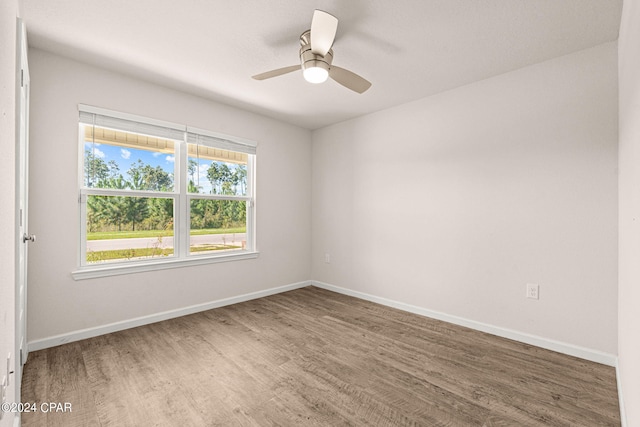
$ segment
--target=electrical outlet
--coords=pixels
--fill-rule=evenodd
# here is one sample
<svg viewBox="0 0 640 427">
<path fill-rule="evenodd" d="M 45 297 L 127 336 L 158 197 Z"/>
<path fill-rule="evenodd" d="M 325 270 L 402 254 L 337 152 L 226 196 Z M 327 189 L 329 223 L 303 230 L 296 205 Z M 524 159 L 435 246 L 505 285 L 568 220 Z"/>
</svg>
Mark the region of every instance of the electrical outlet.
<svg viewBox="0 0 640 427">
<path fill-rule="evenodd" d="M 532 299 L 539 299 L 539 285 L 537 284 L 528 283 L 526 286 L 526 297 Z"/>
<path fill-rule="evenodd" d="M 325 263 L 329 264 L 330 262 L 330 255 L 329 253 L 325 253 Z"/>
</svg>

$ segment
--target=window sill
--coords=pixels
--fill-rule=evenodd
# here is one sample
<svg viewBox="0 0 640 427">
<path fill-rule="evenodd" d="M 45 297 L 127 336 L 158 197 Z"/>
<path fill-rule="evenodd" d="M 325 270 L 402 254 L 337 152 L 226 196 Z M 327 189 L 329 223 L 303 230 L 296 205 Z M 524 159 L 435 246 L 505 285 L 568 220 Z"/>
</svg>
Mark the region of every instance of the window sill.
<svg viewBox="0 0 640 427">
<path fill-rule="evenodd" d="M 260 252 L 254 251 L 250 252 L 244 251 L 245 252 L 231 254 L 211 256 L 195 256 L 184 259 L 169 259 L 144 261 L 130 264 L 94 265 L 82 267 L 77 270 L 70 272 L 74 280 L 81 280 L 112 276 L 144 272 L 185 267 L 192 266 L 257 258 Z"/>
</svg>

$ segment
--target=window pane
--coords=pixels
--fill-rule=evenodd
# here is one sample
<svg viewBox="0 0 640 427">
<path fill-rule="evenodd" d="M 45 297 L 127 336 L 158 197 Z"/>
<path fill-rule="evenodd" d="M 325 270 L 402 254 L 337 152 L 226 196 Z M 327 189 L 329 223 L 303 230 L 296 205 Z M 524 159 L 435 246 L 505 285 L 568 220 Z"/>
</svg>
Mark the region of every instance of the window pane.
<svg viewBox="0 0 640 427">
<path fill-rule="evenodd" d="M 158 191 L 169 192 L 174 192 L 175 141 L 147 136 L 139 134 L 86 125 L 81 125 L 81 133 L 84 139 L 84 186 L 88 188 L 108 188 Z"/>
<path fill-rule="evenodd" d="M 187 126 L 79 105 L 79 139 L 80 209 L 82 214 L 80 232 L 85 238 L 81 243 L 81 251 L 86 255 L 80 262 L 80 267 L 112 262 L 114 271 L 122 267 L 149 264 L 135 261 L 152 259 L 172 263 L 200 254 L 208 254 L 204 258 L 236 252 L 241 258 L 255 249 L 254 227 L 247 225 L 247 218 L 255 221 L 253 206 L 256 142 L 192 128 L 188 131 Z"/>
<path fill-rule="evenodd" d="M 191 254 L 225 251 L 242 250 L 246 248 L 246 202 L 234 200 L 216 200 L 192 199 L 190 205 L 190 246 L 189 250 Z"/>
<path fill-rule="evenodd" d="M 101 196 L 89 195 L 86 200 L 87 224 L 86 259 L 87 263 L 144 259 L 156 257 L 164 257 L 173 255 L 174 214 L 173 199 L 169 198 L 152 198 L 121 196 Z"/>
<path fill-rule="evenodd" d="M 248 154 L 209 147 L 198 144 L 188 144 L 188 193 L 236 195 L 247 195 L 247 168 Z"/>
</svg>

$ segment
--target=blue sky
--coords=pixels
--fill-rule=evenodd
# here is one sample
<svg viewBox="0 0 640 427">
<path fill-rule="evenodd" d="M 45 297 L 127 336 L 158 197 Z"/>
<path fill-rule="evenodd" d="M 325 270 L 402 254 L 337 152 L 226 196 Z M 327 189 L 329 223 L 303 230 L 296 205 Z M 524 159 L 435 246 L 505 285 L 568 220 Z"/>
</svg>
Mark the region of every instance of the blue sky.
<svg viewBox="0 0 640 427">
<path fill-rule="evenodd" d="M 126 172 L 130 169 L 131 165 L 139 159 L 144 163 L 154 167 L 160 166 L 164 170 L 170 174 L 174 174 L 174 168 L 175 156 L 171 154 L 156 152 L 145 150 L 121 147 L 105 144 L 93 144 L 89 142 L 85 144 L 85 149 L 91 151 L 93 146 L 93 153 L 96 157 L 101 158 L 107 165 L 112 159 L 117 163 L 121 173 L 126 177 Z"/>
</svg>

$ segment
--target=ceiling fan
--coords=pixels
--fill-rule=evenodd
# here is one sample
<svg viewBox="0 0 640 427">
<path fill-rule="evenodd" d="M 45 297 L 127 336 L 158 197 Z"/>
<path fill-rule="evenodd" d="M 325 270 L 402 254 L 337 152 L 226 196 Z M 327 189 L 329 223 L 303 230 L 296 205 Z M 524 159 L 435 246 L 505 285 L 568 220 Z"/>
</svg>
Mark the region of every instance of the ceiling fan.
<svg viewBox="0 0 640 427">
<path fill-rule="evenodd" d="M 359 93 L 364 93 L 372 84 L 362 77 L 350 71 L 332 64 L 333 56 L 332 48 L 337 31 L 338 19 L 329 13 L 319 10 L 315 10 L 312 18 L 311 29 L 304 32 L 300 37 L 301 46 L 299 54 L 301 64 L 286 67 L 273 70 L 253 76 L 252 78 L 258 80 L 264 80 L 302 69 L 305 80 L 311 83 L 322 83 L 329 77 L 347 88 Z"/>
</svg>

